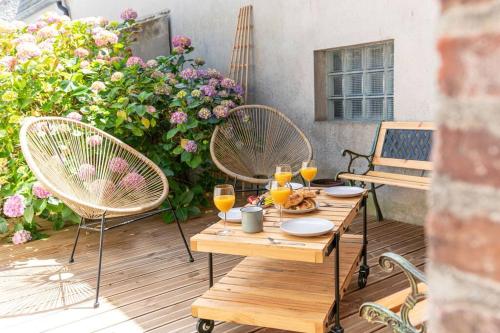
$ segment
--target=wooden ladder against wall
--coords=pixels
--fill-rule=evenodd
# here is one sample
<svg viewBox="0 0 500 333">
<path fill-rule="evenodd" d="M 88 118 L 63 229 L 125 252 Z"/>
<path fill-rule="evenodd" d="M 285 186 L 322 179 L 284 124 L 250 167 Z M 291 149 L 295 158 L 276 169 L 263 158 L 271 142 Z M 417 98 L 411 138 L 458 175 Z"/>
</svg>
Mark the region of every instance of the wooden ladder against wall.
<svg viewBox="0 0 500 333">
<path fill-rule="evenodd" d="M 248 73 L 250 58 L 250 51 L 252 47 L 252 31 L 253 27 L 252 22 L 252 5 L 246 5 L 248 6 L 241 7 L 239 13 L 231 59 L 228 76 L 242 86 L 244 93 L 244 100 L 247 101 L 248 89 Z"/>
</svg>

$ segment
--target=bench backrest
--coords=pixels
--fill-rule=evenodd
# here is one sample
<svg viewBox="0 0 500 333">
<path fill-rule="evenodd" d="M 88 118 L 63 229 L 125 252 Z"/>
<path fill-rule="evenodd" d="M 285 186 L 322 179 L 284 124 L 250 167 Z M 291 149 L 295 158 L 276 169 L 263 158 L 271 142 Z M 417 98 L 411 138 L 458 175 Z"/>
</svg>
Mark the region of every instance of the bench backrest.
<svg viewBox="0 0 500 333">
<path fill-rule="evenodd" d="M 375 150 L 372 162 L 373 165 L 396 167 L 424 170 L 432 170 L 431 154 L 432 138 L 435 127 L 434 123 L 430 122 L 382 122 L 380 126 L 376 143 Z"/>
</svg>

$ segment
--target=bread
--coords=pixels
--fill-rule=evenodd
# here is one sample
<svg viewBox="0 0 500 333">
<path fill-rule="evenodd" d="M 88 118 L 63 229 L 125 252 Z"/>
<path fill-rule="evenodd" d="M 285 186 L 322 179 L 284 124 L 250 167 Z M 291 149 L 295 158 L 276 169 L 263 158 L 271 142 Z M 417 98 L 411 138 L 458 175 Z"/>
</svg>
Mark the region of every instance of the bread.
<svg viewBox="0 0 500 333">
<path fill-rule="evenodd" d="M 289 196 L 287 201 L 282 208 L 289 209 L 293 206 L 299 205 L 304 199 L 304 198 L 302 194 L 298 192 L 295 192 Z"/>
<path fill-rule="evenodd" d="M 312 190 L 310 191 L 304 188 L 301 189 L 297 191 L 297 192 L 301 194 L 304 198 L 305 199 L 311 198 L 315 198 L 316 196 L 316 194 Z"/>
</svg>

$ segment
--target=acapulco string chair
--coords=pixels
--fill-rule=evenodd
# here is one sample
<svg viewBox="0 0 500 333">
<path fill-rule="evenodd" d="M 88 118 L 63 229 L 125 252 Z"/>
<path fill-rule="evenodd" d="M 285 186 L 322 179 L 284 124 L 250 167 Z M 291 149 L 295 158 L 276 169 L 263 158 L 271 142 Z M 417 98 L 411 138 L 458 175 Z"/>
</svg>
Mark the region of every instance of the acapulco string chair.
<svg viewBox="0 0 500 333">
<path fill-rule="evenodd" d="M 104 236 L 105 231 L 171 210 L 189 256 L 190 262 L 194 260 L 175 211 L 168 197 L 168 182 L 162 170 L 146 157 L 116 138 L 90 125 L 72 119 L 57 117 L 28 118 L 22 126 L 20 134 L 21 149 L 28 165 L 38 180 L 56 197 L 67 205 L 81 217 L 69 262 L 73 263 L 75 252 L 81 229 L 100 232 L 99 249 L 99 257 L 96 292 L 94 307 L 98 307 Z M 170 207 L 157 209 L 166 199 Z"/>
<path fill-rule="evenodd" d="M 270 107 L 262 105 L 245 105 L 232 109 L 229 113 L 224 124 L 216 127 L 212 136 L 210 146 L 210 151 L 213 162 L 222 172 L 235 179 L 257 185 L 257 186 L 267 184 L 274 174 L 276 165 L 285 163 L 291 165 L 295 177 L 299 172 L 303 161 L 311 161 L 312 155 L 312 150 L 310 142 L 300 129 L 282 113 Z M 257 188 L 257 192 L 261 189 Z"/>
</svg>

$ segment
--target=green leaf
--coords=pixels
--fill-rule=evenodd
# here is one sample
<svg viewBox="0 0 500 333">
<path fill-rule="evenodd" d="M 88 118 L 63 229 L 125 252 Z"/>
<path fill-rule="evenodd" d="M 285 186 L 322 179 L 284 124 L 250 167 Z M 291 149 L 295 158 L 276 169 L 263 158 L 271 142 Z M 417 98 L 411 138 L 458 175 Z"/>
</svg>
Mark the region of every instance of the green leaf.
<svg viewBox="0 0 500 333">
<path fill-rule="evenodd" d="M 23 224 L 21 223 L 16 223 L 14 227 L 14 231 L 16 232 L 17 231 L 24 230 Z"/>
<path fill-rule="evenodd" d="M 182 205 L 186 205 L 190 203 L 193 199 L 194 198 L 194 194 L 193 192 L 188 190 L 184 192 L 179 195 L 178 200 L 181 206 Z"/>
<path fill-rule="evenodd" d="M 63 219 L 68 219 L 73 213 L 73 212 L 69 207 L 65 206 L 64 207 L 62 210 L 62 211 L 61 215 Z"/>
<path fill-rule="evenodd" d="M 38 209 L 37 210 L 37 215 L 39 215 L 44 211 L 47 206 L 47 200 L 43 200 L 39 205 Z"/>
<path fill-rule="evenodd" d="M 198 167 L 202 162 L 202 157 L 199 155 L 197 155 L 193 157 L 189 163 L 190 167 L 193 168 L 193 169 Z"/>
<path fill-rule="evenodd" d="M 184 162 L 190 161 L 192 157 L 192 154 L 190 152 L 184 151 L 183 153 L 182 151 L 181 157 L 181 161 Z"/>
<path fill-rule="evenodd" d="M 33 206 L 29 205 L 31 206 L 26 207 L 25 211 L 24 212 L 24 219 L 26 223 L 31 224 L 33 221 L 34 214 L 34 210 Z"/>
<path fill-rule="evenodd" d="M 0 217 L 0 233 L 4 233 L 8 232 L 8 224 L 6 219 L 2 217 Z"/>
<path fill-rule="evenodd" d="M 184 221 L 188 219 L 188 209 L 186 207 L 182 207 L 178 209 L 176 209 L 176 213 L 175 211 L 177 217 L 180 221 Z"/>
<path fill-rule="evenodd" d="M 178 155 L 180 154 L 185 150 L 181 147 L 183 146 L 178 145 L 180 146 L 177 146 L 173 151 L 172 150 L 173 154 Z"/>
<path fill-rule="evenodd" d="M 168 131 L 166 136 L 167 140 L 172 138 L 178 133 L 179 129 L 176 127 L 174 128 L 173 128 Z"/>
<path fill-rule="evenodd" d="M 134 136 L 143 136 L 144 133 L 142 129 L 138 127 L 133 127 L 131 130 Z"/>
<path fill-rule="evenodd" d="M 189 216 L 197 216 L 201 214 L 201 210 L 199 208 L 195 206 L 190 206 L 192 207 L 188 207 L 188 210 Z"/>
</svg>

